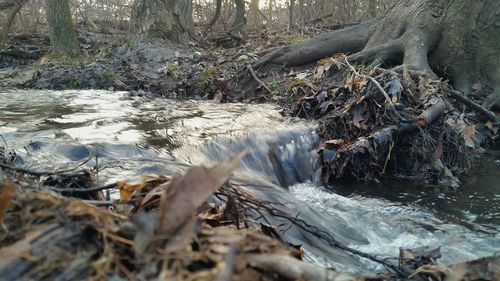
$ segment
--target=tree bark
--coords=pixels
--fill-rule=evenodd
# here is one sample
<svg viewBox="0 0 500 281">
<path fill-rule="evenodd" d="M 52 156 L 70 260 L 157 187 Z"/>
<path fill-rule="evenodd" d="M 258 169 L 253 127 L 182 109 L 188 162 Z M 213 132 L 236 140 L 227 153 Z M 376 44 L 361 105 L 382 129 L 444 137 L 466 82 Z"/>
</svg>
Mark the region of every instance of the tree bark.
<svg viewBox="0 0 500 281">
<path fill-rule="evenodd" d="M 68 0 L 45 0 L 45 8 L 49 29 L 52 52 L 72 56 L 78 54 L 78 46 L 76 32 L 72 20 Z"/>
<path fill-rule="evenodd" d="M 211 29 L 215 23 L 216 23 L 220 16 L 222 7 L 222 0 L 215 0 L 216 4 L 216 10 L 214 15 L 212 19 L 207 26 L 206 29 L 207 30 Z"/>
<path fill-rule="evenodd" d="M 259 11 L 260 13 L 259 4 L 259 0 L 251 0 L 250 4 L 249 13 L 249 24 L 254 28 L 258 28 L 260 24 L 263 21 L 259 21 Z"/>
<path fill-rule="evenodd" d="M 294 12 L 295 0 L 289 0 L 288 7 L 288 23 L 287 27 L 288 31 L 291 31 L 293 29 L 294 21 Z"/>
<path fill-rule="evenodd" d="M 0 2 L 0 48 L 6 44 L 8 40 L 8 34 L 17 14 L 18 14 L 20 10 L 26 1 L 27 0 L 19 0 L 15 1 L 6 1 Z"/>
<path fill-rule="evenodd" d="M 246 24 L 245 9 L 245 1 L 243 0 L 234 0 L 235 2 L 236 12 L 234 21 L 232 29 L 235 32 L 241 37 L 243 33 Z"/>
<path fill-rule="evenodd" d="M 150 36 L 153 37 L 167 38 L 178 43 L 185 43 L 193 38 L 192 2 L 192 0 L 134 0 L 132 8 L 129 30 L 129 42 L 135 44 L 147 40 Z"/>
<path fill-rule="evenodd" d="M 500 98 L 500 35 L 500 2 L 492 0 L 473 1 L 461 0 L 399 0 L 383 19 L 371 21 L 354 27 L 321 35 L 301 44 L 279 48 L 265 55 L 254 67 L 259 67 L 269 64 L 290 66 L 307 64 L 340 52 L 351 53 L 349 60 L 353 62 L 368 63 L 378 61 L 390 66 L 407 65 L 409 69 L 421 71 L 433 76 L 437 73 L 450 80 L 456 89 L 466 94 L 470 92 L 473 85 L 478 84 L 485 88 L 493 88 L 493 93 L 489 101 L 492 105 Z"/>
</svg>

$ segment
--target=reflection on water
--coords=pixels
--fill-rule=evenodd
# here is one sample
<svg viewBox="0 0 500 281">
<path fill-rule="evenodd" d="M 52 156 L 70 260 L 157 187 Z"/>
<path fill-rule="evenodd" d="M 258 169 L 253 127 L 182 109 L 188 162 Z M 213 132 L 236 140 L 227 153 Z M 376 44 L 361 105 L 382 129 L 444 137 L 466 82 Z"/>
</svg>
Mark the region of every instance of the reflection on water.
<svg viewBox="0 0 500 281">
<path fill-rule="evenodd" d="M 314 125 L 300 120 L 288 119 L 280 116 L 276 107 L 268 105 L 224 104 L 194 101 L 175 101 L 156 98 L 131 97 L 126 93 L 115 93 L 103 91 L 16 91 L 0 92 L 0 133 L 20 157 L 19 163 L 29 168 L 40 170 L 58 170 L 76 167 L 89 158 L 86 168 L 94 166 L 96 155 L 99 160 L 100 180 L 109 181 L 144 173 L 170 174 L 180 172 L 191 165 L 216 163 L 247 147 L 252 152 L 244 158 L 233 180 L 259 199 L 280 203 L 281 210 L 299 218 L 335 237 L 338 241 L 363 251 L 394 256 L 400 247 L 413 247 L 421 245 L 443 246 L 444 262 L 453 262 L 496 253 L 500 248 L 499 221 L 500 191 L 498 154 L 489 155 L 459 190 L 444 190 L 440 187 L 401 183 L 379 186 L 370 185 L 334 186 L 328 189 L 312 184 L 316 154 L 319 141 Z M 378 266 L 340 251 L 300 229 L 290 228 L 285 235 L 288 240 L 305 248 L 308 261 L 348 271 L 384 270 Z M 283 223 L 279 218 L 270 218 L 277 225 Z"/>
</svg>

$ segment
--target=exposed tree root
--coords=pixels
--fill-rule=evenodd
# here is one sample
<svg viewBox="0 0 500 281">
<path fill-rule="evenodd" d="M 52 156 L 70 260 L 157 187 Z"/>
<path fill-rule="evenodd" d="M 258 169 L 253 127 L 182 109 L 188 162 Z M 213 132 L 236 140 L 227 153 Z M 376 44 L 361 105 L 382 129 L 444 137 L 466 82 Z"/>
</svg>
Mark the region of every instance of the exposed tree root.
<svg viewBox="0 0 500 281">
<path fill-rule="evenodd" d="M 320 59 L 339 53 L 344 53 L 358 51 L 362 49 L 368 39 L 371 32 L 376 25 L 377 21 L 372 21 L 344 29 L 321 35 L 303 43 L 297 45 L 280 47 L 270 51 L 257 62 L 253 66 L 255 70 L 267 64 L 286 66 L 291 66 L 302 65 L 314 62 Z"/>
<path fill-rule="evenodd" d="M 500 13 L 500 2 L 468 2 L 453 0 L 423 1 L 400 0 L 384 18 L 342 30 L 327 33 L 300 44 L 281 47 L 272 50 L 253 64 L 254 68 L 264 74 L 275 67 L 295 67 L 319 61 L 315 76 L 322 77 L 331 64 L 325 64 L 327 57 L 340 53 L 348 53 L 346 64 L 356 77 L 348 77 L 339 83 L 338 79 L 331 84 L 331 78 L 319 79 L 320 87 L 311 86 L 309 91 L 300 84 L 311 84 L 301 76 L 291 88 L 299 88 L 303 97 L 294 104 L 294 114 L 303 117 L 320 119 L 323 136 L 326 140 L 324 152 L 334 151 L 323 158 L 323 177 L 329 181 L 339 178 L 352 178 L 360 180 L 372 180 L 384 175 L 395 175 L 401 173 L 407 176 L 438 174 L 451 180 L 447 183 L 455 186 L 458 181 L 450 171 L 462 171 L 470 167 L 470 160 L 479 146 L 477 136 L 482 127 L 472 118 L 468 120 L 453 110 L 452 104 L 457 101 L 465 105 L 482 120 L 487 121 L 490 129 L 498 122 L 495 114 L 489 111 L 491 105 L 500 104 L 499 94 L 491 94 L 482 106 L 467 96 L 472 93 L 472 85 L 479 89 L 492 89 L 498 93 L 500 82 L 500 72 L 498 68 L 500 54 L 499 41 L 493 34 L 500 32 L 494 15 Z M 463 95 L 442 82 L 437 82 L 437 73 L 443 75 Z M 369 66 L 364 69 L 357 70 L 353 63 Z M 339 77 L 330 70 L 326 77 Z M 487 95 L 484 90 L 476 100 L 480 100 Z M 342 73 L 346 70 L 341 66 L 337 73 Z M 459 21 L 460 17 L 466 19 L 467 24 Z M 472 16 L 483 20 L 474 21 Z M 339 67 L 338 59 L 334 64 Z M 446 115 L 445 108 L 450 110 Z"/>
</svg>

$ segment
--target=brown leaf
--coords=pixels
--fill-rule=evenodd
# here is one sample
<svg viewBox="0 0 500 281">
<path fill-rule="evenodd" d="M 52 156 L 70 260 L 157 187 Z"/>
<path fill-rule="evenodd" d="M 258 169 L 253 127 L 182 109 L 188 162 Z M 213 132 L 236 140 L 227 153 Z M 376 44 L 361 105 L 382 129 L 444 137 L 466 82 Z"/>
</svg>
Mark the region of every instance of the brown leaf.
<svg viewBox="0 0 500 281">
<path fill-rule="evenodd" d="M 10 202 L 11 201 L 16 189 L 14 185 L 13 186 L 11 182 L 5 181 L 5 183 L 4 181 L 0 190 L 0 227 L 4 229 L 3 220 L 6 212 Z"/>
<path fill-rule="evenodd" d="M 242 158 L 248 151 L 244 150 L 235 156 L 224 162 L 211 168 L 200 166 L 191 168 L 184 176 L 174 178 L 164 193 L 160 207 L 160 218 L 157 233 L 164 235 L 172 234 L 183 224 L 192 217 L 195 212 L 202 204 L 212 194 L 223 184 L 229 179 L 232 173 L 238 166 Z"/>
<path fill-rule="evenodd" d="M 315 76 L 318 80 L 319 79 L 323 78 L 323 76 L 325 72 L 325 67 L 323 66 L 318 66 L 315 71 L 314 77 Z"/>
<path fill-rule="evenodd" d="M 144 193 L 150 191 L 147 189 L 161 184 L 169 181 L 170 179 L 169 177 L 158 175 L 146 175 L 141 178 L 139 182 L 135 182 L 127 180 L 123 180 L 117 181 L 117 185 L 120 191 L 120 200 L 123 201 L 130 200 L 133 196 L 135 194 L 142 192 Z"/>
<path fill-rule="evenodd" d="M 443 153 L 443 145 L 441 141 L 436 147 L 433 153 L 433 160 L 435 161 L 441 158 L 441 157 Z"/>
<path fill-rule="evenodd" d="M 469 147 L 473 148 L 475 147 L 476 133 L 476 126 L 474 125 L 468 125 L 463 129 L 462 134 L 462 135 L 465 141 L 465 144 Z"/>
<path fill-rule="evenodd" d="M 136 191 L 140 191 L 148 186 L 148 183 L 146 182 L 141 183 L 137 184 L 130 183 L 125 180 L 119 180 L 121 181 L 117 181 L 117 185 L 120 191 L 120 200 L 123 201 L 129 200 L 132 196 L 132 194 Z"/>
<path fill-rule="evenodd" d="M 352 92 L 353 88 L 357 87 L 359 88 L 363 86 L 366 83 L 363 78 L 359 76 L 354 75 L 348 79 L 344 87 L 348 89 L 349 89 L 350 92 Z"/>
</svg>

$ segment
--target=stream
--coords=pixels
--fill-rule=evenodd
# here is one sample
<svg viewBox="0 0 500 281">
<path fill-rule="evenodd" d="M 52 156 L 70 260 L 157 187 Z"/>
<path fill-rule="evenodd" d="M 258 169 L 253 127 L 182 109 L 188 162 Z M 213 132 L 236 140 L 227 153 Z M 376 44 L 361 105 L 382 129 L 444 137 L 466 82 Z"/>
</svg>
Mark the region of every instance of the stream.
<svg viewBox="0 0 500 281">
<path fill-rule="evenodd" d="M 128 93 L 101 91 L 44 91 L 0 90 L 0 136 L 0 145 L 17 152 L 16 165 L 33 170 L 53 171 L 73 169 L 91 157 L 84 167 L 90 168 L 99 163 L 99 183 L 103 184 L 143 174 L 170 174 L 180 173 L 193 165 L 211 165 L 228 158 L 244 148 L 251 150 L 232 179 L 259 199 L 278 203 L 280 210 L 305 221 L 310 225 L 329 234 L 342 243 L 358 250 L 377 255 L 397 257 L 400 247 L 411 248 L 424 245 L 442 247 L 443 256 L 440 262 L 447 264 L 500 253 L 500 152 L 494 150 L 486 153 L 458 190 L 450 190 L 444 187 L 408 183 L 337 185 L 326 187 L 317 184 L 317 174 L 314 170 L 316 151 L 320 144 L 314 123 L 280 116 L 278 107 L 264 104 L 220 104 L 208 101 L 177 101 L 158 98 L 132 96 Z M 291 227 L 283 234 L 288 241 L 304 248 L 306 261 L 348 272 L 362 272 L 385 271 L 381 265 L 343 252 L 299 228 Z M 268 218 L 275 225 L 283 224 L 279 218 Z"/>
</svg>

